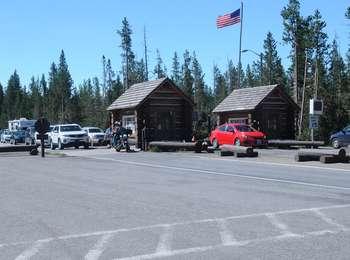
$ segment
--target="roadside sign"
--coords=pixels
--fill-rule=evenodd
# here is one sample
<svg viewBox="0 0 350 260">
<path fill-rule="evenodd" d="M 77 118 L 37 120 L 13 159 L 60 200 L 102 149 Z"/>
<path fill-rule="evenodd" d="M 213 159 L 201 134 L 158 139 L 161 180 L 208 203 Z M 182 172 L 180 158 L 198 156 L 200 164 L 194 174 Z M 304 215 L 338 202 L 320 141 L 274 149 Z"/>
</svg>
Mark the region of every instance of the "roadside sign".
<svg viewBox="0 0 350 260">
<path fill-rule="evenodd" d="M 322 115 L 323 113 L 323 100 L 315 99 L 310 99 L 310 105 L 309 109 L 310 107 L 309 114 L 312 115 Z"/>
<path fill-rule="evenodd" d="M 309 115 L 309 128 L 312 129 L 317 129 L 319 126 L 319 116 L 317 115 Z"/>
</svg>

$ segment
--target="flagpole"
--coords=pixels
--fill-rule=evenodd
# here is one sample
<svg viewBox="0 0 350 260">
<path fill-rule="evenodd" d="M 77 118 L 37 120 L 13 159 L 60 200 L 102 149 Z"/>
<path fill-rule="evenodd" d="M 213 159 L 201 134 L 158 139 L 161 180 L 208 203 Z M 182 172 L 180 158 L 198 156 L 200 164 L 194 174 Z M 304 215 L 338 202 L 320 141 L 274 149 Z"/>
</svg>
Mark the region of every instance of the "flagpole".
<svg viewBox="0 0 350 260">
<path fill-rule="evenodd" d="M 239 49 L 239 54 L 238 71 L 238 88 L 242 87 L 241 86 L 241 52 L 242 38 L 242 34 L 243 18 L 243 1 L 241 1 L 240 16 L 240 32 Z"/>
</svg>

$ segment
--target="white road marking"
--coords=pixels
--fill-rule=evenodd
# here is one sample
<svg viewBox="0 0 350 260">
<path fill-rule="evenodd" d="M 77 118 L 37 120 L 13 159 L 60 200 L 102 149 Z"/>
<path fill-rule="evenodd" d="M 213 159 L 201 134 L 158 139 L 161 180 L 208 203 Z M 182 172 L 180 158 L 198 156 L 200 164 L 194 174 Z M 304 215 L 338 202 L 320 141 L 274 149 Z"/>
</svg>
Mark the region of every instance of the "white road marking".
<svg viewBox="0 0 350 260">
<path fill-rule="evenodd" d="M 158 245 L 156 250 L 156 254 L 162 255 L 166 255 L 170 250 L 171 252 L 171 241 L 173 233 L 173 226 L 169 225 L 167 225 L 166 227 L 165 225 L 163 232 L 160 237 Z"/>
<path fill-rule="evenodd" d="M 259 243 L 271 241 L 272 242 L 277 242 L 282 240 L 293 239 L 301 239 L 320 236 L 327 234 L 337 234 L 341 232 L 349 232 L 350 229 L 344 231 L 336 230 L 338 231 L 327 230 L 308 232 L 302 235 L 298 234 L 290 235 L 283 235 L 263 238 L 259 239 L 245 240 L 235 244 L 225 245 L 221 244 L 217 245 L 200 247 L 196 247 L 183 249 L 170 251 L 166 255 L 150 254 L 139 255 L 133 256 L 113 259 L 116 260 L 142 260 L 162 258 L 166 256 L 170 257 L 179 255 L 183 255 L 193 253 L 198 253 L 218 249 L 225 247 L 241 247 L 253 243 Z"/>
<path fill-rule="evenodd" d="M 161 254 L 156 253 L 140 255 L 128 257 L 119 258 L 113 259 L 116 260 L 139 260 L 154 259 L 167 257 L 179 255 L 183 255 L 185 254 L 202 252 L 214 249 L 218 247 L 219 246 L 207 246 L 203 247 L 196 247 L 192 248 L 175 250 L 166 252 L 167 253 Z"/>
<path fill-rule="evenodd" d="M 203 159 L 216 160 L 220 160 L 232 162 L 236 162 L 248 164 L 257 164 L 266 165 L 283 166 L 297 168 L 302 168 L 315 169 L 327 171 L 335 171 L 346 172 L 350 172 L 350 170 L 341 168 L 335 168 L 319 166 L 309 165 L 302 165 L 295 163 L 296 164 L 291 163 L 287 163 L 269 162 L 264 162 L 248 160 L 244 160 L 235 158 L 235 159 L 216 158 L 210 157 L 198 156 L 192 155 L 192 157 Z"/>
<path fill-rule="evenodd" d="M 145 226 L 141 226 L 130 228 L 123 228 L 112 230 L 99 231 L 93 232 L 76 234 L 66 235 L 44 239 L 39 240 L 35 242 L 31 241 L 25 241 L 9 243 L 0 244 L 0 247 L 9 246 L 13 246 L 29 244 L 36 243 L 36 242 L 40 243 L 49 242 L 53 240 L 66 240 L 76 238 L 84 238 L 94 236 L 101 236 L 109 234 L 116 234 L 125 232 L 145 230 L 155 228 L 165 228 L 171 226 L 177 226 L 194 224 L 203 223 L 218 222 L 224 220 L 241 219 L 254 217 L 265 216 L 268 214 L 276 214 L 274 215 L 283 214 L 296 213 L 308 211 L 321 210 L 328 210 L 342 208 L 349 208 L 350 204 L 342 204 L 338 205 L 308 208 L 286 210 L 271 212 L 266 212 L 232 216 L 220 218 L 212 218 L 196 220 L 190 221 L 178 222 L 163 224 L 157 224 Z M 346 231 L 350 229 L 347 227 Z"/>
<path fill-rule="evenodd" d="M 35 242 L 34 243 L 32 247 L 28 248 L 15 258 L 15 260 L 27 260 L 32 257 L 36 255 L 40 250 L 41 249 L 43 248 L 45 244 L 53 240 L 52 238 L 47 238 L 49 239 L 45 239 L 39 240 Z"/>
<path fill-rule="evenodd" d="M 220 230 L 220 234 L 221 240 L 223 245 L 232 245 L 238 243 L 236 239 L 235 240 L 231 232 L 228 228 L 227 225 L 227 221 L 224 219 L 217 221 Z"/>
<path fill-rule="evenodd" d="M 105 249 L 107 244 L 111 241 L 114 236 L 114 234 L 110 233 L 102 236 L 88 253 L 86 254 L 84 259 L 87 260 L 98 260 L 99 258 L 102 254 Z"/>
<path fill-rule="evenodd" d="M 265 216 L 268 218 L 272 225 L 273 225 L 279 229 L 281 233 L 285 236 L 294 236 L 295 234 L 291 232 L 286 224 L 281 222 L 276 216 L 276 214 L 266 214 Z"/>
<path fill-rule="evenodd" d="M 338 228 L 341 230 L 345 230 L 346 228 L 345 226 L 338 223 L 329 217 L 318 209 L 316 209 L 312 211 L 317 215 L 324 221 L 329 224 Z"/>
<path fill-rule="evenodd" d="M 121 160 L 117 159 L 109 158 L 89 157 L 89 158 L 99 160 L 109 161 L 113 161 L 118 162 L 124 164 L 128 164 L 137 166 L 166 169 L 174 170 L 178 171 L 174 174 L 183 174 L 181 175 L 187 174 L 182 171 L 201 173 L 200 174 L 216 175 L 223 176 L 240 178 L 271 182 L 281 183 L 288 184 L 299 185 L 318 188 L 333 189 L 343 190 L 350 191 L 350 187 L 346 187 L 331 185 L 326 185 L 307 182 L 278 179 L 276 178 L 261 177 L 250 175 L 238 174 L 212 171 L 208 170 L 197 169 L 180 167 L 160 165 L 161 164 L 154 164 L 131 161 Z"/>
</svg>

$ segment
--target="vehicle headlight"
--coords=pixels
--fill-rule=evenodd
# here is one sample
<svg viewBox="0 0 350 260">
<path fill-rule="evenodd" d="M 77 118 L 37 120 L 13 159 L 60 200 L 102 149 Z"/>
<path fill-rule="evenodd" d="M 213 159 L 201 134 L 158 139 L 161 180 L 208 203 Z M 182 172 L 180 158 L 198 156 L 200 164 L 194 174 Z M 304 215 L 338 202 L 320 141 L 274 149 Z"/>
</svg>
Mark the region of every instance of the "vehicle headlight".
<svg viewBox="0 0 350 260">
<path fill-rule="evenodd" d="M 248 139 L 248 136 L 244 135 L 243 136 L 244 139 Z"/>
</svg>

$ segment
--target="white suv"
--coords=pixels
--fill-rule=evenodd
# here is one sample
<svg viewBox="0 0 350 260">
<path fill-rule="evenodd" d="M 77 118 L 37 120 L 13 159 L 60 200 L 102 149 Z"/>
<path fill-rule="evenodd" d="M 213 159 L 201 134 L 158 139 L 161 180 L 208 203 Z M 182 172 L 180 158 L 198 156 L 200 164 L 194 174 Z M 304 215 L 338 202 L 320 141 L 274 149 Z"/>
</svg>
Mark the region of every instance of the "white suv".
<svg viewBox="0 0 350 260">
<path fill-rule="evenodd" d="M 79 146 L 83 146 L 86 150 L 89 146 L 89 141 L 88 134 L 84 131 L 83 131 L 79 125 L 75 124 L 65 124 L 63 125 L 56 125 L 53 129 L 51 133 L 50 144 L 51 149 L 53 150 L 57 147 L 59 149 L 63 149 L 66 147 L 72 147 L 79 148 Z"/>
</svg>

